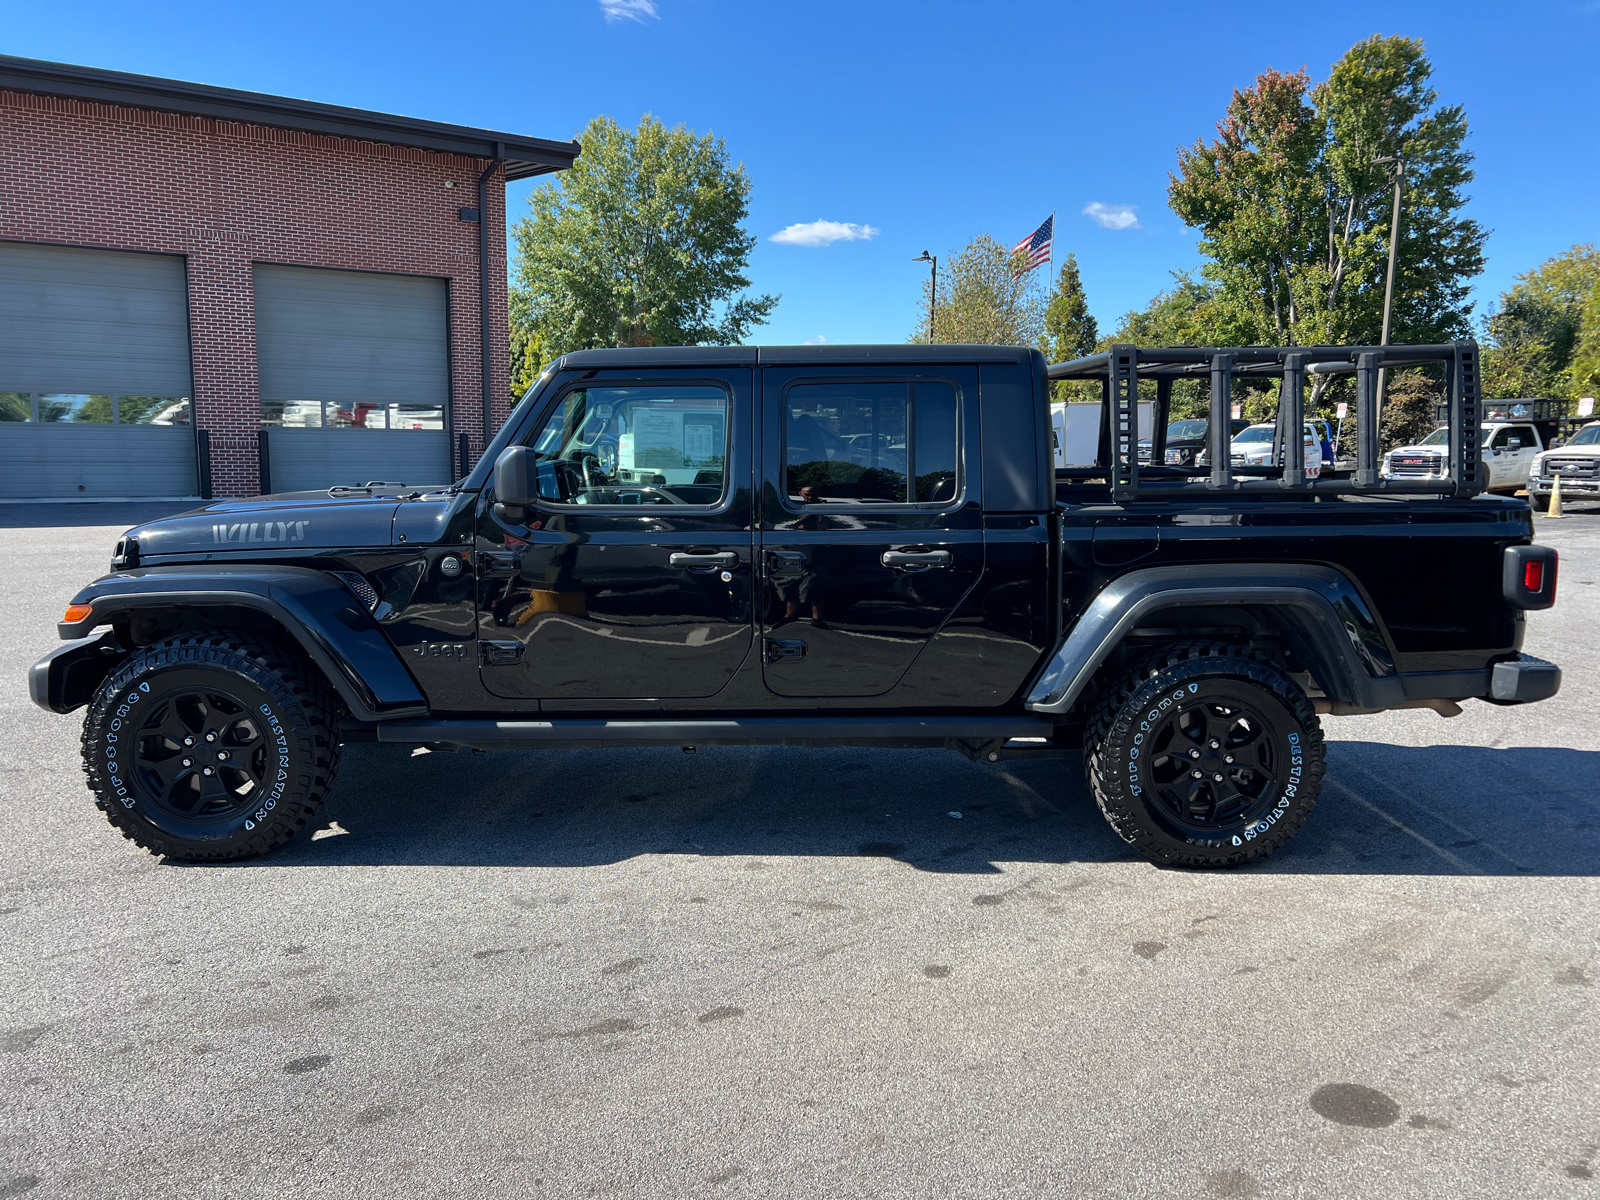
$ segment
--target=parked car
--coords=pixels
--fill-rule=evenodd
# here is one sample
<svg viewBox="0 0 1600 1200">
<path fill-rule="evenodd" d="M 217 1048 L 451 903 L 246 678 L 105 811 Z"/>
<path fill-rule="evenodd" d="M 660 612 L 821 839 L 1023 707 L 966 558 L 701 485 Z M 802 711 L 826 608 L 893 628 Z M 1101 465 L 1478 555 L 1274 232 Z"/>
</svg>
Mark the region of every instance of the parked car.
<svg viewBox="0 0 1600 1200">
<path fill-rule="evenodd" d="M 1600 422 L 1592 422 L 1559 447 L 1543 451 L 1535 457 L 1528 482 L 1529 501 L 1540 512 L 1548 511 L 1556 476 L 1560 476 L 1563 497 L 1582 498 L 1600 498 Z"/>
<path fill-rule="evenodd" d="M 1236 434 L 1230 445 L 1232 466 L 1266 466 L 1273 460 L 1272 451 L 1277 425 L 1271 421 L 1250 426 Z M 1303 425 L 1304 462 L 1308 479 L 1320 477 L 1323 464 L 1322 447 L 1313 423 L 1308 421 Z M 1277 462 L 1284 461 L 1281 450 Z"/>
<path fill-rule="evenodd" d="M 1123 380 L 1139 369 L 1137 347 L 1051 367 L 1027 347 L 679 347 L 580 351 L 559 358 L 529 391 L 466 479 L 432 491 L 377 485 L 222 501 L 133 528 L 117 544 L 109 572 L 76 593 L 57 628 L 65 644 L 30 669 L 32 700 L 57 714 L 87 707 L 81 747 L 89 792 L 114 828 L 144 849 L 179 861 L 226 862 L 273 850 L 313 823 L 350 741 L 444 750 L 753 745 L 948 747 L 980 762 L 1081 757 L 1090 791 L 1118 837 L 1159 863 L 1195 867 L 1237 866 L 1281 847 L 1313 809 L 1326 767 L 1320 716 L 1426 706 L 1451 716 L 1465 699 L 1525 704 L 1557 693 L 1560 668 L 1522 654 L 1523 613 L 1555 602 L 1556 554 L 1534 543 L 1531 509 L 1519 499 L 1473 499 L 1475 480 L 1450 477 L 1434 492 L 1374 504 L 1357 484 L 1244 477 L 1214 491 L 1177 476 L 1118 478 L 1112 451 L 1092 466 L 1051 470 L 1048 380 Z M 1465 373 L 1473 352 L 1459 344 L 1401 347 L 1396 361 Z M 889 427 L 913 434 L 863 466 L 845 438 Z M 1149 363 L 1151 374 L 1209 365 L 1218 351 L 1185 346 Z M 1282 372 L 1284 348 L 1229 350 L 1257 379 Z M 1349 362 L 1356 350 L 1295 349 L 1297 361 Z M 528 787 L 566 788 L 529 761 Z M 615 434 L 615 466 L 597 448 Z"/>
<path fill-rule="evenodd" d="M 1192 467 L 1203 465 L 1201 459 L 1206 447 L 1209 421 L 1204 419 L 1182 419 L 1169 424 L 1163 465 L 1179 467 Z M 1231 436 L 1235 437 L 1249 426 L 1250 422 L 1240 419 L 1235 419 L 1230 422 Z M 1151 443 L 1146 440 L 1140 442 L 1140 462 L 1149 462 Z"/>
<path fill-rule="evenodd" d="M 1532 422 L 1491 421 L 1481 428 L 1482 460 L 1488 480 L 1486 490 L 1493 492 L 1516 492 L 1528 484 L 1534 459 L 1545 447 L 1538 426 Z M 1395 449 L 1384 457 L 1379 473 L 1386 478 L 1409 480 L 1429 480 L 1441 477 L 1446 471 L 1449 458 L 1449 427 L 1442 424 L 1417 443 Z"/>
</svg>

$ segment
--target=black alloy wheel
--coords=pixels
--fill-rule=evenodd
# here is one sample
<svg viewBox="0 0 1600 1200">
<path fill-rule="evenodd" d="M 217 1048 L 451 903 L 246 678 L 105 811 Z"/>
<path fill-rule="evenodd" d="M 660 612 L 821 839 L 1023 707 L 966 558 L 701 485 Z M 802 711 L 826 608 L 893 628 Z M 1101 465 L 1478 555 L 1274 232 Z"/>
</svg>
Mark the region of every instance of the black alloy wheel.
<svg viewBox="0 0 1600 1200">
<path fill-rule="evenodd" d="M 1253 824 L 1273 805 L 1284 789 L 1283 769 L 1288 756 L 1277 751 L 1278 739 L 1270 736 L 1268 722 L 1248 705 L 1208 696 L 1168 715 L 1145 741 L 1151 793 L 1174 828 L 1203 837 Z"/>
<path fill-rule="evenodd" d="M 153 710 L 137 735 L 134 772 L 138 785 L 152 804 L 178 817 L 198 821 L 225 821 L 261 798 L 268 768 L 267 744 L 259 723 L 238 697 L 213 687 L 203 690 L 185 690 L 169 695 Z"/>
<path fill-rule="evenodd" d="M 1144 654 L 1106 687 L 1085 731 L 1085 767 L 1091 791 L 1115 833 L 1154 861 L 1167 865 L 1198 867 L 1235 866 L 1268 855 L 1292 837 L 1315 806 L 1325 767 L 1323 736 L 1315 711 L 1302 689 L 1284 672 L 1235 645 L 1202 642 L 1167 645 Z"/>
</svg>

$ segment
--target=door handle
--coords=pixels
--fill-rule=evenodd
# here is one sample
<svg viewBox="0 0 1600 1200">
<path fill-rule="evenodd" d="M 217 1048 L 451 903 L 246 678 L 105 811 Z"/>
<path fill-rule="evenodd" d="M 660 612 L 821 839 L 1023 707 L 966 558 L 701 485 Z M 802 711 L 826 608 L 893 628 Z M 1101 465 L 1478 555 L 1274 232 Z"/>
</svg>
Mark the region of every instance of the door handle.
<svg viewBox="0 0 1600 1200">
<path fill-rule="evenodd" d="M 953 554 L 947 550 L 919 551 L 889 550 L 881 554 L 880 563 L 886 567 L 924 569 L 930 567 L 949 567 L 953 561 Z"/>
<path fill-rule="evenodd" d="M 669 566 L 676 568 L 684 568 L 692 570 L 713 570 L 719 568 L 731 568 L 739 562 L 737 552 L 725 552 L 702 554 L 683 552 L 672 552 L 669 557 Z"/>
<path fill-rule="evenodd" d="M 769 550 L 766 557 L 768 575 L 773 576 L 803 573 L 807 567 L 807 559 L 804 553 L 792 551 Z"/>
</svg>

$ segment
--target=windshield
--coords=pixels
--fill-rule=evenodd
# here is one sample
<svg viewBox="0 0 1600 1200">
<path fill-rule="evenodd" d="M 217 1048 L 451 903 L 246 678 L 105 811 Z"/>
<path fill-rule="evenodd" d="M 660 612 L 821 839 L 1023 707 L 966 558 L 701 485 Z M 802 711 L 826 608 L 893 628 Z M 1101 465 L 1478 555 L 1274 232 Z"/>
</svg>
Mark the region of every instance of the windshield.
<svg viewBox="0 0 1600 1200">
<path fill-rule="evenodd" d="M 1241 443 L 1264 442 L 1272 442 L 1274 435 L 1274 428 L 1270 426 L 1259 426 L 1246 429 L 1238 434 L 1234 440 Z"/>
<path fill-rule="evenodd" d="M 1420 446 L 1434 446 L 1447 445 L 1449 438 L 1448 427 L 1442 426 L 1433 431 L 1425 438 L 1416 444 Z M 1486 446 L 1496 431 L 1495 427 L 1482 430 L 1482 441 Z"/>
<path fill-rule="evenodd" d="M 1569 446 L 1592 445 L 1600 444 L 1600 424 L 1592 424 L 1585 427 L 1566 444 Z"/>
<path fill-rule="evenodd" d="M 1195 419 L 1186 419 L 1170 423 L 1167 432 L 1168 440 L 1188 438 L 1204 438 L 1207 428 L 1207 421 Z"/>
</svg>

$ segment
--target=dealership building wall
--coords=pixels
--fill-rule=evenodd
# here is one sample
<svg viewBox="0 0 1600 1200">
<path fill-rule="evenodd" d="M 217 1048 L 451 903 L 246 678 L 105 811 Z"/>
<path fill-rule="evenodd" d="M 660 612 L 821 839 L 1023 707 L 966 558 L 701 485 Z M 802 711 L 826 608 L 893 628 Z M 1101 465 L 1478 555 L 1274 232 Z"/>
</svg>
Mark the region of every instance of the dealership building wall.
<svg viewBox="0 0 1600 1200">
<path fill-rule="evenodd" d="M 21 439 L 50 432 L 47 454 L 71 455 L 70 430 L 45 431 L 41 397 L 84 389 L 63 365 L 60 386 L 38 377 L 74 359 L 74 317 L 85 308 L 115 313 L 122 291 L 106 302 L 92 289 L 128 277 L 127 301 L 137 308 L 142 264 L 127 254 L 167 256 L 186 296 L 190 366 L 193 427 L 207 432 L 210 491 L 220 498 L 258 492 L 264 373 L 257 352 L 271 346 L 267 388 L 288 388 L 290 417 L 268 397 L 269 420 L 316 422 L 318 373 L 341 395 L 371 393 L 369 401 L 346 405 L 341 419 L 357 427 L 326 430 L 327 438 L 373 436 L 363 425 L 395 424 L 432 401 L 404 394 L 410 385 L 448 404 L 449 445 L 437 420 L 427 422 L 440 449 L 435 479 L 396 479 L 405 483 L 446 482 L 456 467 L 461 433 L 473 462 L 485 444 L 483 364 L 490 363 L 491 428 L 508 416 L 505 205 L 506 162 L 496 162 L 494 134 L 482 131 L 482 156 L 397 144 L 411 136 L 403 129 L 387 141 L 0 86 L 0 140 L 8 159 L 0 189 L 0 272 L 13 304 L 29 307 L 36 329 L 13 323 L 12 372 L 34 378 L 8 380 L 6 336 L 0 332 L 0 388 L 18 414 L 0 424 L 0 455 L 9 432 L 13 455 L 35 454 Z M 479 176 L 490 166 L 486 213 L 488 262 L 479 263 L 479 225 L 460 211 L 477 207 Z M 104 370 L 119 351 L 91 319 L 83 334 Z M 348 343 L 317 341 L 319 327 L 345 319 L 354 322 Z M 257 298 L 268 294 L 287 316 L 258 327 Z M 489 354 L 483 354 L 480 270 L 488 272 Z M 130 364 L 128 384 L 98 384 L 106 393 L 148 390 Z M 61 494 L 92 497 L 100 486 L 92 472 Z M 418 407 L 381 416 L 392 392 Z M 118 443 L 134 458 L 141 452 L 131 425 Z M 130 394 L 116 402 L 126 421 L 142 399 Z M 38 315 L 54 301 L 64 306 L 60 318 Z M 410 331 L 409 323 L 435 320 L 441 328 Z M 393 295 L 398 317 L 390 321 L 382 307 Z M 337 440 L 318 452 L 342 458 Z M 298 316 L 293 306 L 301 293 L 311 296 Z M 326 400 L 329 426 L 337 415 L 335 400 Z M 290 115 L 300 124 L 340 124 Z"/>
</svg>

